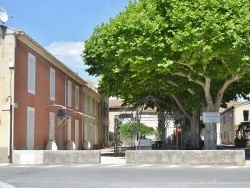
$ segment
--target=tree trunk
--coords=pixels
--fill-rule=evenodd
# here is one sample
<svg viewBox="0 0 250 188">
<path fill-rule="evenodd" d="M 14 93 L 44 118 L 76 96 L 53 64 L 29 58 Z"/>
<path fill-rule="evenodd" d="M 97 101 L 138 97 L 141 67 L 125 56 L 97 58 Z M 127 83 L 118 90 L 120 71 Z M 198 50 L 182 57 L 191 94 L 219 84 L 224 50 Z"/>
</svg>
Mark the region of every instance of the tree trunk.
<svg viewBox="0 0 250 188">
<path fill-rule="evenodd" d="M 191 147 L 195 149 L 198 149 L 199 147 L 200 134 L 199 133 L 199 117 L 200 119 L 199 115 L 200 116 L 198 112 L 193 112 L 191 123 L 191 128 L 192 138 Z"/>
<path fill-rule="evenodd" d="M 217 138 L 216 123 L 206 123 L 205 126 L 204 144 L 205 151 L 206 150 L 216 150 L 217 148 Z"/>
</svg>

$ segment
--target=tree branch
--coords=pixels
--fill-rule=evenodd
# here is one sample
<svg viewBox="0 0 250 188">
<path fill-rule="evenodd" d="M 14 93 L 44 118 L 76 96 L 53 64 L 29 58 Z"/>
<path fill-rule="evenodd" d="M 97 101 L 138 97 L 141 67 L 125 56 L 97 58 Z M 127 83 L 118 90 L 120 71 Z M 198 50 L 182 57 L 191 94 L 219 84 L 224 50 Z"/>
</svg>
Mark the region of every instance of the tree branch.
<svg viewBox="0 0 250 188">
<path fill-rule="evenodd" d="M 216 110 L 219 110 L 221 102 L 222 102 L 223 96 L 225 92 L 225 91 L 228 87 L 228 86 L 234 82 L 235 82 L 242 78 L 245 73 L 243 73 L 237 76 L 233 76 L 225 81 L 222 87 L 218 90 L 216 98 L 215 105 Z"/>
<path fill-rule="evenodd" d="M 170 96 L 174 99 L 178 106 L 184 114 L 190 121 L 192 117 L 188 112 L 187 112 L 182 104 L 180 99 L 175 95 L 174 94 Z"/>
<path fill-rule="evenodd" d="M 171 80 L 168 80 L 167 82 L 172 85 L 176 87 L 180 87 L 179 84 L 178 84 L 175 82 Z M 187 91 L 193 95 L 195 94 L 195 91 L 190 88 L 186 89 L 189 90 Z"/>
<path fill-rule="evenodd" d="M 205 77 L 203 76 L 205 75 L 200 72 L 195 71 L 192 66 L 189 66 L 189 64 L 185 62 L 186 63 L 182 62 L 175 62 L 178 64 L 186 67 L 190 69 L 191 71 L 196 73 L 200 76 Z M 204 70 L 204 72 L 205 72 L 205 71 Z"/>
<path fill-rule="evenodd" d="M 188 78 L 189 81 L 196 83 L 201 86 L 204 87 L 204 83 L 202 81 L 198 80 L 196 80 L 192 79 L 190 75 L 182 74 L 184 73 L 176 72 L 178 73 L 173 73 L 173 75 L 175 75 L 183 77 Z"/>
<path fill-rule="evenodd" d="M 213 103 L 214 105 L 213 100 L 210 92 L 211 84 L 211 78 L 205 78 L 205 82 L 204 86 L 203 90 L 204 88 L 205 97 L 207 104 L 207 109 L 205 110 L 210 111 L 214 111 L 213 107 L 214 109 Z"/>
</svg>

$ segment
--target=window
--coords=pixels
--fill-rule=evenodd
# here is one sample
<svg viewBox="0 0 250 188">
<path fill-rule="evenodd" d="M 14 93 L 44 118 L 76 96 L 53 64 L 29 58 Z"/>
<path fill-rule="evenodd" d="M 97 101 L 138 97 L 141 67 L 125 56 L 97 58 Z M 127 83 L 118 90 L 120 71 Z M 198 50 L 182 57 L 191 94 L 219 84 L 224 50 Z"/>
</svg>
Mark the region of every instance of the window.
<svg viewBox="0 0 250 188">
<path fill-rule="evenodd" d="M 34 148 L 34 138 L 35 116 L 35 109 L 31 107 L 27 107 L 27 149 L 29 150 L 33 150 Z"/>
<path fill-rule="evenodd" d="M 32 94 L 35 94 L 35 77 L 36 73 L 35 75 L 36 67 L 36 61 L 35 56 L 29 53 L 28 54 L 28 92 Z"/>
<path fill-rule="evenodd" d="M 223 116 L 223 124 L 226 124 L 226 118 L 227 117 Z"/>
<path fill-rule="evenodd" d="M 90 100 L 89 106 L 90 104 L 90 112 L 92 115 L 93 111 L 93 102 L 90 96 L 89 100 Z"/>
<path fill-rule="evenodd" d="M 79 109 L 79 88 L 77 85 L 75 88 L 75 108 L 78 109 Z"/>
<path fill-rule="evenodd" d="M 87 97 L 87 101 L 88 105 L 87 103 L 88 107 L 88 111 L 91 112 L 92 111 L 91 107 L 92 109 L 91 104 L 91 97 L 89 96 Z"/>
<path fill-rule="evenodd" d="M 50 121 L 49 130 L 49 140 L 52 141 L 56 139 L 54 138 L 55 132 L 55 113 L 50 112 L 49 116 L 50 120 L 49 123 Z"/>
<path fill-rule="evenodd" d="M 88 124 L 86 123 L 84 123 L 84 140 L 87 141 L 88 139 Z"/>
<path fill-rule="evenodd" d="M 78 149 L 79 143 L 79 120 L 75 120 L 75 141 L 76 149 Z"/>
<path fill-rule="evenodd" d="M 50 98 L 51 100 L 55 100 L 55 70 L 52 68 L 50 68 Z"/>
<path fill-rule="evenodd" d="M 244 121 L 249 121 L 249 110 L 243 110 L 243 113 Z"/>
<path fill-rule="evenodd" d="M 96 103 L 94 97 L 92 100 L 93 112 L 93 114 L 96 115 Z"/>
<path fill-rule="evenodd" d="M 72 93 L 72 82 L 68 80 L 68 106 L 71 107 Z"/>
<path fill-rule="evenodd" d="M 93 129 L 94 127 L 94 144 L 98 144 L 98 126 L 96 125 L 94 125 Z"/>
<path fill-rule="evenodd" d="M 88 109 L 87 96 L 84 96 L 84 110 L 86 113 Z"/>
<path fill-rule="evenodd" d="M 101 115 L 103 115 L 103 101 L 101 99 L 100 104 L 101 105 L 100 108 Z"/>
<path fill-rule="evenodd" d="M 69 118 L 67 122 L 67 141 L 71 141 L 71 118 Z"/>
</svg>

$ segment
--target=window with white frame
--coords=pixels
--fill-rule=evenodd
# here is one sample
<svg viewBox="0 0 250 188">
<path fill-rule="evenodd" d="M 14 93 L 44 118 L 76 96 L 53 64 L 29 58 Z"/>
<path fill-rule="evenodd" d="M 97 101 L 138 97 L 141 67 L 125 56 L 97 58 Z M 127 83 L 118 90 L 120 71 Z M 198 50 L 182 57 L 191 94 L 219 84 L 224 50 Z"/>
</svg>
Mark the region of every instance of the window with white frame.
<svg viewBox="0 0 250 188">
<path fill-rule="evenodd" d="M 35 80 L 36 76 L 36 60 L 35 56 L 30 53 L 28 53 L 28 92 L 32 94 L 35 94 L 35 86 L 36 78 Z"/>
<path fill-rule="evenodd" d="M 75 88 L 75 108 L 78 109 L 79 109 L 79 88 L 77 85 Z"/>
<path fill-rule="evenodd" d="M 55 99 L 55 70 L 52 68 L 50 68 L 50 99 L 54 101 Z"/>
<path fill-rule="evenodd" d="M 69 79 L 68 81 L 68 106 L 71 107 L 72 95 L 72 83 Z"/>
</svg>

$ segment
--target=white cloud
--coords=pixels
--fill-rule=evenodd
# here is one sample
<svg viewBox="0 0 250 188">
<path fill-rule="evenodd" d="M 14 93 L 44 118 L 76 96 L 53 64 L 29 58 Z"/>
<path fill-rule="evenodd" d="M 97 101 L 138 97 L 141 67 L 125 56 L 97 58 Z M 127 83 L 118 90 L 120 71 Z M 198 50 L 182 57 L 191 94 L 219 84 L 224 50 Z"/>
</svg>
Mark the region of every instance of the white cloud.
<svg viewBox="0 0 250 188">
<path fill-rule="evenodd" d="M 82 42 L 61 41 L 56 41 L 45 47 L 48 51 L 63 63 L 73 71 L 75 72 L 84 79 L 87 80 L 96 81 L 98 80 L 96 77 L 90 76 L 89 77 L 88 73 L 84 70 L 89 67 L 85 65 L 82 59 L 81 55 L 84 48 L 84 43 Z"/>
</svg>

